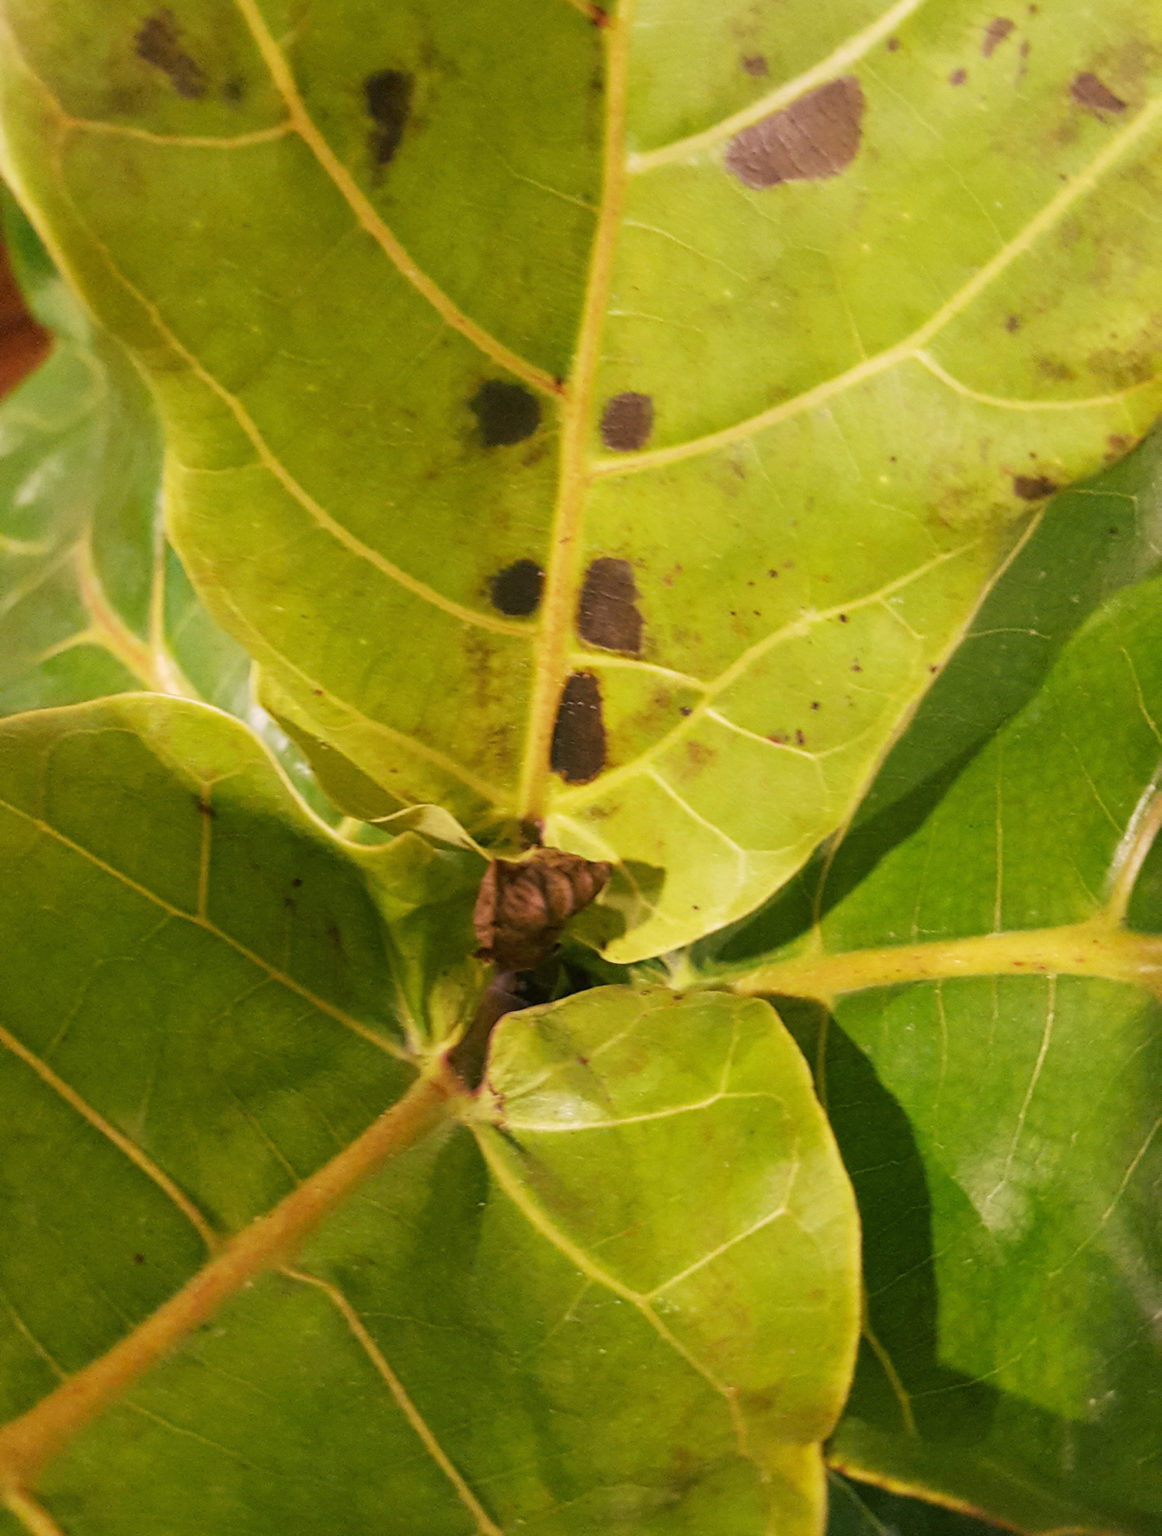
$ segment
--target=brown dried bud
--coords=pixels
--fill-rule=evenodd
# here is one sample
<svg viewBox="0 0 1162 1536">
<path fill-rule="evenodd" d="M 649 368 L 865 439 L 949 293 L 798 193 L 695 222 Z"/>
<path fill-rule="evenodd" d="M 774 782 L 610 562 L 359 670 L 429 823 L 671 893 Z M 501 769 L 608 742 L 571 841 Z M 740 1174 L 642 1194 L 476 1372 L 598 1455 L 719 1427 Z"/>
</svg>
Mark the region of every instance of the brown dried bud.
<svg viewBox="0 0 1162 1536">
<path fill-rule="evenodd" d="M 479 946 L 477 957 L 494 962 L 500 972 L 533 969 L 552 949 L 569 918 L 590 903 L 609 880 L 612 866 L 553 849 L 538 849 L 524 862 L 493 861 L 484 875 L 474 911 L 474 927 Z"/>
</svg>

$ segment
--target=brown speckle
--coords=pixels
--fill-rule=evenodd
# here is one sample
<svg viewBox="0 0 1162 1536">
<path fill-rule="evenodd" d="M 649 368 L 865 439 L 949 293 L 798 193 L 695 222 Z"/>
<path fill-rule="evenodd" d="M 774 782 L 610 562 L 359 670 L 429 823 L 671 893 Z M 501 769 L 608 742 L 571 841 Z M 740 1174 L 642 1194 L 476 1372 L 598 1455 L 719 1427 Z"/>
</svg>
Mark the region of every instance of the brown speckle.
<svg viewBox="0 0 1162 1536">
<path fill-rule="evenodd" d="M 625 392 L 612 397 L 605 404 L 600 425 L 600 434 L 604 446 L 611 451 L 623 452 L 641 449 L 649 439 L 653 425 L 653 404 L 650 395 L 633 392 Z"/>
<path fill-rule="evenodd" d="M 981 54 L 988 59 L 995 50 L 1014 30 L 1014 24 L 1010 19 L 1003 17 L 996 17 L 989 23 L 985 29 L 981 45 Z"/>
<path fill-rule="evenodd" d="M 587 783 L 596 777 L 604 767 L 606 747 L 599 680 L 592 672 L 574 672 L 566 680 L 558 707 L 550 751 L 550 768 L 567 783 Z"/>
<path fill-rule="evenodd" d="M 206 81 L 203 71 L 181 44 L 179 27 L 173 12 L 166 8 L 158 11 L 144 21 L 134 37 L 136 56 L 166 74 L 176 94 L 188 99 L 198 99 L 206 94 Z"/>
<path fill-rule="evenodd" d="M 144 1263 L 144 1255 L 140 1253 L 133 1253 L 133 1260 L 134 1264 L 139 1265 Z"/>
<path fill-rule="evenodd" d="M 483 383 L 469 403 L 478 423 L 483 446 L 488 447 L 513 445 L 530 437 L 536 430 L 540 421 L 540 405 L 535 396 L 522 386 L 491 378 Z"/>
<path fill-rule="evenodd" d="M 1121 434 L 1110 434 L 1107 438 L 1107 447 L 1111 455 L 1118 456 L 1124 454 L 1133 444 L 1133 437 Z"/>
<path fill-rule="evenodd" d="M 577 628 L 580 637 L 588 643 L 606 649 L 634 655 L 640 655 L 642 644 L 642 618 L 635 604 L 638 596 L 631 565 L 626 560 L 602 557 L 591 562 L 586 572 L 578 603 Z"/>
<path fill-rule="evenodd" d="M 1099 116 L 1105 113 L 1119 113 L 1125 110 L 1127 104 L 1115 95 L 1105 84 L 1092 73 L 1084 72 L 1074 77 L 1070 86 L 1070 95 L 1075 103 Z"/>
<path fill-rule="evenodd" d="M 679 712 L 682 717 L 687 718 L 691 716 L 692 712 L 692 708 L 689 706 L 679 706 Z"/>
<path fill-rule="evenodd" d="M 408 72 L 388 69 L 371 74 L 363 82 L 364 99 L 366 110 L 374 125 L 368 137 L 369 152 L 374 163 L 380 166 L 390 163 L 394 157 L 403 136 L 410 114 L 415 78 Z"/>
<path fill-rule="evenodd" d="M 796 729 L 795 734 L 795 744 L 801 747 L 805 745 L 806 738 L 802 729 Z"/>
<path fill-rule="evenodd" d="M 1058 488 L 1053 481 L 1043 476 L 1013 476 L 1013 490 L 1017 496 L 1026 500 L 1037 500 L 1046 498 L 1054 494 Z"/>
<path fill-rule="evenodd" d="M 812 711 L 818 711 L 821 706 L 819 701 L 812 701 L 810 707 Z"/>
<path fill-rule="evenodd" d="M 1014 314 L 1010 314 L 1005 321 L 1005 329 L 1011 333 L 1018 331 L 1021 325 L 1020 317 Z"/>
<path fill-rule="evenodd" d="M 753 77 L 766 77 L 769 73 L 768 61 L 765 56 L 760 54 L 746 55 L 741 58 L 741 66 L 745 73 Z"/>
<path fill-rule="evenodd" d="M 493 575 L 489 582 L 490 599 L 494 607 L 502 614 L 513 617 L 525 617 L 534 613 L 540 603 L 545 575 L 539 564 L 528 558 L 517 561 Z"/>
<path fill-rule="evenodd" d="M 196 794 L 195 801 L 199 814 L 208 818 L 214 818 L 216 814 L 208 799 L 204 799 Z"/>
<path fill-rule="evenodd" d="M 859 83 L 855 76 L 846 76 L 811 91 L 786 108 L 741 131 L 729 144 L 725 158 L 726 167 L 747 187 L 766 188 L 791 180 L 814 180 L 832 177 L 848 167 L 859 149 L 865 100 Z"/>
<path fill-rule="evenodd" d="M 892 52 L 897 52 L 900 46 L 900 41 L 898 37 L 892 36 L 887 39 L 886 44 L 887 51 Z"/>
<path fill-rule="evenodd" d="M 950 73 L 948 77 L 949 84 L 956 86 L 962 85 L 967 79 L 967 71 L 963 68 L 958 68 Z"/>
</svg>

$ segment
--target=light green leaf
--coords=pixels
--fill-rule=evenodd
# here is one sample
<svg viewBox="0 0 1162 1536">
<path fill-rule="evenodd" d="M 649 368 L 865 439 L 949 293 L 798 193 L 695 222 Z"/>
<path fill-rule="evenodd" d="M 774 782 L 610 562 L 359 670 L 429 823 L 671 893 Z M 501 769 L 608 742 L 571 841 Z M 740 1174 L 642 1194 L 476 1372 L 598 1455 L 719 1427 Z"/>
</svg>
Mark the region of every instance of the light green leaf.
<svg viewBox="0 0 1162 1536">
<path fill-rule="evenodd" d="M 798 1037 L 818 1062 L 829 1112 L 861 1203 L 869 1322 L 855 1388 L 830 1453 L 841 1470 L 977 1508 L 1028 1531 L 1070 1527 L 1154 1533 L 1162 1505 L 1155 1441 L 1157 1379 L 1158 1194 L 1162 1157 L 1156 1088 L 1162 1069 L 1159 993 L 1162 861 L 1154 840 L 1162 815 L 1162 583 L 1156 575 L 1112 596 L 1063 648 L 1034 700 L 968 765 L 922 822 L 854 885 L 842 871 L 831 900 L 822 886 L 820 926 L 741 984 L 820 1000 L 797 1014 Z"/>
<path fill-rule="evenodd" d="M 660 953 L 741 916 L 782 883 L 851 811 L 885 750 L 954 644 L 1034 505 L 1139 438 L 1158 408 L 1158 174 L 1160 15 L 1124 0 L 987 19 L 960 0 L 877 9 L 864 0 L 764 19 L 750 4 L 624 0 L 606 17 L 581 0 L 392 8 L 354 0 L 319 11 L 262 0 L 157 9 L 111 0 L 4 0 L 4 166 L 74 279 L 150 374 L 168 432 L 167 497 L 176 540 L 203 600 L 262 665 L 265 699 L 301 740 L 320 743 L 363 809 L 369 781 L 387 805 L 433 799 L 492 836 L 542 817 L 551 843 L 622 863 L 595 935 L 619 961 Z"/>
<path fill-rule="evenodd" d="M 391 1518 L 402 1532 L 630 1532 L 812 1536 L 824 1517 L 821 1447 L 847 1391 L 858 1329 L 858 1248 L 854 1201 L 802 1057 L 765 1002 L 607 988 L 505 1019 L 478 1096 L 453 1083 L 432 1047 L 465 1021 L 478 968 L 462 959 L 479 856 L 406 833 L 376 850 L 346 845 L 308 818 L 244 728 L 203 705 L 131 696 L 79 708 L 41 711 L 0 724 L 0 833 L 6 870 L 0 917 L 8 945 L 0 1018 L 3 1167 L 0 1490 L 9 1528 L 23 1532 L 336 1532 Z M 690 1198 L 727 1165 L 731 1183 L 711 1205 Z"/>
</svg>

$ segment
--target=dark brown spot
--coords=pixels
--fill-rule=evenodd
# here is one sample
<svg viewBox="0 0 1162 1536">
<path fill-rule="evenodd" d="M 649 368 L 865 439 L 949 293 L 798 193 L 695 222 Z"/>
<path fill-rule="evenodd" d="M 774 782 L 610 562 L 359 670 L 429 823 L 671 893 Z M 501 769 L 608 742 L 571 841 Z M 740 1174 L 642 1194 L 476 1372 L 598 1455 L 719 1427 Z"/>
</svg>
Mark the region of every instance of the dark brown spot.
<svg viewBox="0 0 1162 1536">
<path fill-rule="evenodd" d="M 892 52 L 898 51 L 900 44 L 899 38 L 894 36 L 888 38 L 886 42 L 887 51 Z"/>
<path fill-rule="evenodd" d="M 208 800 L 202 798 L 201 796 L 195 795 L 195 801 L 199 814 L 208 818 L 214 818 L 216 813 Z"/>
<path fill-rule="evenodd" d="M 692 708 L 689 706 L 679 706 L 679 712 L 682 717 L 687 718 L 692 714 Z"/>
<path fill-rule="evenodd" d="M 493 962 L 501 972 L 533 969 L 549 954 L 570 916 L 588 905 L 608 882 L 612 866 L 554 849 L 539 849 L 523 862 L 493 861 L 483 877 L 473 916 L 479 958 Z"/>
<path fill-rule="evenodd" d="M 745 73 L 753 77 L 766 77 L 769 73 L 768 61 L 765 56 L 760 54 L 746 55 L 741 58 L 741 65 Z"/>
<path fill-rule="evenodd" d="M 586 572 L 578 603 L 576 624 L 580 637 L 588 643 L 605 649 L 636 655 L 640 655 L 642 644 L 642 618 L 636 606 L 637 592 L 631 565 L 626 560 L 613 558 L 600 558 L 591 562 Z"/>
<path fill-rule="evenodd" d="M 544 823 L 541 818 L 529 818 L 520 821 L 520 839 L 522 849 L 539 848 L 543 846 Z"/>
<path fill-rule="evenodd" d="M 795 734 L 795 741 L 797 745 L 801 747 L 805 745 L 805 736 L 802 729 L 796 729 Z"/>
<path fill-rule="evenodd" d="M 645 445 L 651 433 L 653 424 L 653 404 L 650 395 L 626 391 L 609 399 L 604 407 L 600 427 L 600 433 L 604 446 L 612 451 L 625 452 L 639 449 Z"/>
<path fill-rule="evenodd" d="M 609 26 L 609 16 L 607 11 L 602 7 L 598 5 L 593 5 L 591 15 L 592 24 L 599 29 Z"/>
<path fill-rule="evenodd" d="M 865 100 L 859 83 L 855 76 L 846 76 L 811 91 L 786 108 L 741 131 L 731 142 L 724 157 L 727 168 L 747 187 L 765 188 L 788 181 L 825 179 L 844 170 L 854 158 L 859 147 Z"/>
<path fill-rule="evenodd" d="M 369 152 L 374 163 L 381 166 L 391 162 L 399 146 L 409 118 L 414 87 L 414 77 L 405 71 L 383 70 L 368 76 L 363 83 L 365 107 L 374 125 L 368 137 Z"/>
<path fill-rule="evenodd" d="M 144 1255 L 140 1253 L 134 1253 L 133 1258 L 133 1262 L 138 1265 L 143 1264 L 144 1262 Z"/>
<path fill-rule="evenodd" d="M 606 747 L 600 687 L 597 677 L 589 672 L 574 672 L 566 680 L 559 703 L 550 750 L 550 767 L 567 783 L 586 783 L 596 777 L 604 767 Z"/>
<path fill-rule="evenodd" d="M 1014 314 L 1010 314 L 1005 321 L 1005 329 L 1010 332 L 1015 332 L 1019 330 L 1021 325 L 1020 317 Z"/>
<path fill-rule="evenodd" d="M 303 882 L 301 877 L 293 877 L 290 883 L 293 888 L 301 888 Z"/>
<path fill-rule="evenodd" d="M 839 622 L 845 624 L 849 622 L 849 618 L 847 614 L 841 612 L 838 616 Z"/>
<path fill-rule="evenodd" d="M 963 68 L 958 68 L 950 73 L 948 77 L 949 84 L 956 86 L 962 85 L 967 80 L 967 71 Z"/>
<path fill-rule="evenodd" d="M 528 616 L 535 612 L 540 602 L 543 588 L 544 572 L 537 562 L 526 558 L 515 562 L 492 576 L 489 583 L 491 602 L 498 611 L 507 616 L 520 617 Z"/>
<path fill-rule="evenodd" d="M 1034 500 L 1043 499 L 1054 494 L 1058 488 L 1054 482 L 1046 477 L 1024 476 L 1013 476 L 1013 490 L 1017 496 L 1026 500 Z"/>
<path fill-rule="evenodd" d="M 483 446 L 490 447 L 515 444 L 528 438 L 536 431 L 540 421 L 540 405 L 536 398 L 524 387 L 499 380 L 486 380 L 468 404 L 477 419 Z"/>
<path fill-rule="evenodd" d="M 1075 103 L 1099 116 L 1103 113 L 1119 113 L 1125 110 L 1127 104 L 1115 95 L 1092 73 L 1084 72 L 1078 74 L 1070 84 L 1070 94 Z"/>
<path fill-rule="evenodd" d="M 181 45 L 179 28 L 175 17 L 170 9 L 161 9 L 144 21 L 135 36 L 134 43 L 137 56 L 166 75 L 177 94 L 188 99 L 201 98 L 207 90 L 203 70 Z"/>
<path fill-rule="evenodd" d="M 821 706 L 819 701 L 812 701 L 810 707 L 812 711 L 818 711 Z"/>
<path fill-rule="evenodd" d="M 1010 19 L 1002 17 L 996 17 L 985 28 L 981 46 L 982 57 L 988 58 L 995 50 L 1011 33 L 1014 29 L 1014 24 Z"/>
</svg>

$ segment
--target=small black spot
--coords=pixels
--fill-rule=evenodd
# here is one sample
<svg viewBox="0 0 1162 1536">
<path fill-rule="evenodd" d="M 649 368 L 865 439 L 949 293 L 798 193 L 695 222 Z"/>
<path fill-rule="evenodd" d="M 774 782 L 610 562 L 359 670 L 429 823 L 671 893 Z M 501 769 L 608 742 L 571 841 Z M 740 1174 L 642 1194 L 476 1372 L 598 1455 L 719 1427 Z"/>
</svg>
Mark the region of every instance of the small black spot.
<svg viewBox="0 0 1162 1536">
<path fill-rule="evenodd" d="M 753 77 L 766 77 L 769 73 L 769 66 L 766 57 L 760 54 L 742 56 L 741 65 L 745 73 Z"/>
<path fill-rule="evenodd" d="M 399 146 L 409 118 L 414 87 L 414 77 L 409 73 L 397 70 L 383 70 L 368 76 L 363 83 L 365 107 L 374 124 L 368 139 L 369 152 L 375 164 L 381 166 L 391 162 Z"/>
<path fill-rule="evenodd" d="M 246 97 L 246 82 L 242 79 L 237 77 L 226 81 L 222 87 L 221 93 L 223 100 L 232 105 L 239 105 Z"/>
<path fill-rule="evenodd" d="M 143 1264 L 144 1262 L 144 1255 L 140 1253 L 133 1253 L 133 1262 L 138 1265 Z"/>
<path fill-rule="evenodd" d="M 626 560 L 604 557 L 592 561 L 587 569 L 579 599 L 576 624 L 579 636 L 588 643 L 606 649 L 634 655 L 641 654 L 643 622 L 636 605 L 637 593 L 632 567 Z"/>
<path fill-rule="evenodd" d="M 567 783 L 582 784 L 594 779 L 605 765 L 605 738 L 600 687 L 597 677 L 589 672 L 574 672 L 567 678 L 559 703 L 550 750 L 550 767 Z"/>
<path fill-rule="evenodd" d="M 498 611 L 506 616 L 523 617 L 533 614 L 539 605 L 543 591 L 544 572 L 536 562 L 526 558 L 517 561 L 493 575 L 489 582 L 491 602 Z"/>
<path fill-rule="evenodd" d="M 202 69 L 181 45 L 178 23 L 172 11 L 163 7 L 144 21 L 135 35 L 134 43 L 137 56 L 166 75 L 177 94 L 188 99 L 198 99 L 206 94 L 206 80 Z"/>
<path fill-rule="evenodd" d="M 838 616 L 839 622 L 845 624 L 849 622 L 849 619 L 847 613 L 840 613 Z"/>
<path fill-rule="evenodd" d="M 611 451 L 626 452 L 642 448 L 648 440 L 653 428 L 653 405 L 651 396 L 642 393 L 626 392 L 610 398 L 604 407 L 600 427 L 600 434 L 604 446 Z"/>
<path fill-rule="evenodd" d="M 1023 476 L 1013 476 L 1013 490 L 1017 496 L 1026 500 L 1037 500 L 1046 498 L 1054 494 L 1058 488 L 1055 482 L 1045 477 Z"/>
<path fill-rule="evenodd" d="M 483 383 L 468 405 L 477 418 L 482 444 L 486 447 L 514 445 L 533 435 L 539 425 L 541 410 L 538 400 L 525 387 L 500 380 L 490 379 Z"/>
<path fill-rule="evenodd" d="M 813 701 L 810 706 L 811 710 L 815 711 L 819 710 L 821 706 L 819 701 Z"/>
<path fill-rule="evenodd" d="M 679 712 L 682 717 L 689 717 L 692 713 L 692 708 L 689 706 L 679 706 Z"/>
<path fill-rule="evenodd" d="M 299 888 L 302 886 L 303 882 L 301 877 L 292 877 L 291 884 L 292 888 Z"/>
</svg>

